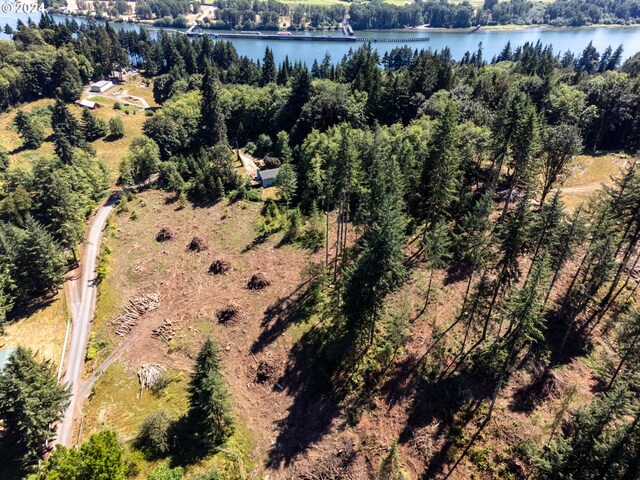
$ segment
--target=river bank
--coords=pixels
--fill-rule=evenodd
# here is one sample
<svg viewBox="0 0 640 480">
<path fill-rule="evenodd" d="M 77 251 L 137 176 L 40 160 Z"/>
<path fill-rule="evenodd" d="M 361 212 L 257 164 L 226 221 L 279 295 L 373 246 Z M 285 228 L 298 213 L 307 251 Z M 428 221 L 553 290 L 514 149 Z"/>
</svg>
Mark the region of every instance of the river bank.
<svg viewBox="0 0 640 480">
<path fill-rule="evenodd" d="M 600 53 L 610 46 L 614 48 L 622 44 L 624 49 L 623 61 L 640 51 L 640 27 L 608 26 L 573 27 L 557 28 L 536 26 L 528 28 L 484 28 L 472 30 L 434 29 L 427 28 L 413 29 L 355 31 L 356 35 L 361 38 L 395 38 L 405 36 L 409 38 L 428 38 L 428 43 L 415 47 L 435 50 L 450 49 L 453 59 L 460 59 L 468 52 L 475 52 L 478 48 L 478 44 L 482 43 L 484 57 L 490 59 L 499 54 L 509 41 L 514 49 L 528 42 L 535 43 L 539 41 L 545 45 L 552 45 L 556 53 L 563 53 L 569 50 L 578 55 L 590 42 Z M 270 40 L 255 38 L 234 38 L 227 40 L 232 42 L 239 55 L 255 60 L 263 59 L 266 47 L 272 48 L 276 62 L 282 62 L 287 57 L 291 62 L 300 61 L 310 66 L 316 61 L 320 62 L 328 53 L 332 63 L 338 62 L 352 49 L 358 47 L 350 43 L 323 41 L 304 42 L 304 48 L 297 42 Z M 157 36 L 160 29 L 151 25 L 136 23 L 111 23 L 116 30 L 137 30 L 141 28 L 147 29 L 151 36 Z M 373 44 L 380 57 L 403 44 L 381 42 Z M 20 20 L 26 23 L 28 15 L 5 15 L 0 18 L 13 27 Z M 72 16 L 53 15 L 55 21 L 63 22 Z M 86 21 L 85 17 L 74 16 L 76 20 L 81 23 Z M 338 31 L 329 32 L 325 35 L 343 35 Z M 186 33 L 186 29 L 171 29 L 164 29 Z M 39 15 L 31 15 L 35 22 L 39 20 Z M 7 34 L 1 33 L 0 38 L 10 38 Z M 239 31 L 226 31 L 231 34 Z"/>
</svg>

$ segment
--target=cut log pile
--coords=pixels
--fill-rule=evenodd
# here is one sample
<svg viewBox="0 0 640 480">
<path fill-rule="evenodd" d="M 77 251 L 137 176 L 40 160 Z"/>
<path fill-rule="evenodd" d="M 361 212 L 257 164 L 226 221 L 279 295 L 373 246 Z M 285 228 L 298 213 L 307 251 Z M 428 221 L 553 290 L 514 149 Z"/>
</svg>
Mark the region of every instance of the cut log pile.
<svg viewBox="0 0 640 480">
<path fill-rule="evenodd" d="M 115 333 L 120 336 L 123 337 L 127 336 L 138 323 L 141 317 L 146 313 L 154 310 L 158 308 L 160 295 L 157 293 L 150 293 L 131 300 L 125 311 L 125 313 L 116 318 L 112 323 L 115 327 Z"/>
<path fill-rule="evenodd" d="M 168 344 L 176 334 L 176 329 L 174 321 L 168 319 L 164 319 L 162 323 L 156 328 L 152 332 L 151 337 L 160 340 Z"/>
<path fill-rule="evenodd" d="M 238 306 L 233 304 L 229 304 L 224 307 L 218 310 L 216 314 L 218 319 L 219 323 L 226 325 L 233 325 L 242 319 L 242 315 Z"/>
<path fill-rule="evenodd" d="M 142 364 L 139 369 L 137 373 L 141 387 L 141 389 L 151 389 L 161 379 L 167 369 L 159 365 L 152 365 Z"/>
</svg>

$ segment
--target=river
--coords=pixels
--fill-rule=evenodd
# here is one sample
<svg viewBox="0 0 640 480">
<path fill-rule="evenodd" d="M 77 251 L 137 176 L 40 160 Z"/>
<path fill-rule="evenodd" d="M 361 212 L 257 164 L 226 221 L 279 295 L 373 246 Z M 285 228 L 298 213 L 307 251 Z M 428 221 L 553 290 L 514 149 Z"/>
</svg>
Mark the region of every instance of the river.
<svg viewBox="0 0 640 480">
<path fill-rule="evenodd" d="M 489 60 L 500 52 L 509 40 L 514 48 L 528 42 L 535 42 L 539 40 L 545 45 L 552 44 L 555 52 L 563 52 L 570 50 L 575 53 L 579 53 L 591 42 L 601 53 L 608 46 L 615 48 L 619 45 L 623 45 L 625 59 L 640 51 L 640 27 L 593 27 L 591 28 L 566 28 L 562 29 L 534 28 L 507 30 L 482 30 L 471 32 L 447 31 L 376 31 L 356 32 L 357 37 L 395 38 L 414 37 L 428 38 L 428 41 L 408 44 L 413 48 L 428 48 L 439 50 L 449 46 L 454 58 L 459 59 L 468 51 L 474 52 L 482 41 L 484 57 Z M 292 62 L 300 60 L 309 65 L 315 60 L 321 61 L 326 53 L 330 54 L 334 62 L 339 61 L 351 48 L 356 48 L 362 44 L 317 41 L 311 42 L 300 42 L 279 40 L 275 41 L 246 39 L 231 39 L 239 54 L 256 60 L 261 59 L 267 46 L 272 48 L 276 61 L 281 62 L 287 55 Z M 19 18 L 26 22 L 28 15 L 0 14 L 0 26 L 7 24 L 14 26 Z M 401 43 L 375 43 L 374 46 L 381 54 L 403 44 Z M 145 28 L 137 24 L 113 23 L 114 29 L 132 29 Z M 63 21 L 68 17 L 54 16 L 57 21 Z M 32 15 L 35 22 L 40 15 Z M 9 38 L 2 32 L 0 38 Z M 152 28 L 152 32 L 158 31 Z"/>
</svg>

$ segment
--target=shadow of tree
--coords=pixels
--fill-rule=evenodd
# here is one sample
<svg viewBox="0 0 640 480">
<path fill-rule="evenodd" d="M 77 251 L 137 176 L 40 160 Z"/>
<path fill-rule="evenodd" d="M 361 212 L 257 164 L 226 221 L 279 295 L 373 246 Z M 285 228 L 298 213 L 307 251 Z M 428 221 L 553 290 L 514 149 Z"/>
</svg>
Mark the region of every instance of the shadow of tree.
<svg viewBox="0 0 640 480">
<path fill-rule="evenodd" d="M 399 437 L 399 443 L 407 443 L 415 434 L 417 430 L 430 425 L 434 426 L 433 432 L 434 444 L 439 444 L 438 440 L 443 440 L 440 447 L 429 459 L 425 459 L 427 467 L 421 478 L 425 479 L 432 479 L 442 474 L 445 464 L 451 460 L 450 455 L 452 448 L 458 446 L 464 429 L 473 419 L 484 401 L 490 398 L 496 385 L 489 378 L 477 377 L 472 371 L 464 371 L 455 375 L 433 380 L 428 379 L 425 375 L 418 375 L 413 386 L 413 400 L 409 409 L 409 415 L 404 428 Z"/>
<path fill-rule="evenodd" d="M 446 286 L 457 283 L 464 280 L 468 280 L 473 270 L 470 265 L 458 262 L 452 262 L 450 266 L 447 268 L 445 277 L 443 281 L 443 285 Z"/>
<path fill-rule="evenodd" d="M 254 238 L 252 242 L 248 244 L 242 249 L 241 253 L 246 253 L 254 249 L 260 245 L 265 243 L 270 236 L 270 234 L 264 233 L 263 234 L 259 234 Z"/>
<path fill-rule="evenodd" d="M 55 300 L 57 292 L 51 292 L 43 296 L 22 304 L 17 305 L 11 312 L 7 314 L 6 325 L 14 323 L 27 318 L 46 308 L 52 304 Z"/>
<path fill-rule="evenodd" d="M 316 277 L 312 277 L 307 280 L 296 287 L 296 289 L 288 295 L 279 299 L 265 310 L 263 319 L 261 323 L 263 330 L 251 347 L 251 352 L 255 354 L 261 351 L 279 337 L 292 323 L 301 323 L 309 320 L 315 311 L 319 300 L 321 285 L 321 279 Z"/>
<path fill-rule="evenodd" d="M 286 417 L 278 422 L 279 432 L 274 444 L 268 455 L 267 466 L 273 468 L 290 465 L 294 458 L 303 453 L 313 444 L 319 441 L 330 431 L 335 419 L 340 413 L 340 403 L 344 395 L 339 373 L 342 367 L 345 349 L 349 348 L 349 337 L 344 329 L 334 323 L 328 325 L 318 323 L 305 333 L 292 349 L 285 372 L 278 381 L 294 399 Z"/>
</svg>

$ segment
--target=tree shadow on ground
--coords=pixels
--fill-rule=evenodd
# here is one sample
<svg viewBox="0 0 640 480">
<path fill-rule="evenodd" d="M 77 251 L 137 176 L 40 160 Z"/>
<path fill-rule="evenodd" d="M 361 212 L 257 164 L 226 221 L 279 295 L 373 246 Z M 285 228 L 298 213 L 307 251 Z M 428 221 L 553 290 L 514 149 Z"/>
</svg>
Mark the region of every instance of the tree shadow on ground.
<svg viewBox="0 0 640 480">
<path fill-rule="evenodd" d="M 340 414 L 340 388 L 335 388 L 334 381 L 339 364 L 336 360 L 336 341 L 342 345 L 341 339 L 336 339 L 335 332 L 321 324 L 316 324 L 300 339 L 292 349 L 289 361 L 285 371 L 277 383 L 284 386 L 286 392 L 295 397 L 287 416 L 278 422 L 279 433 L 268 455 L 267 466 L 274 469 L 290 465 L 297 456 L 304 453 L 312 445 L 320 441 L 331 429 L 334 419 Z"/>
<path fill-rule="evenodd" d="M 447 268 L 445 277 L 443 281 L 443 285 L 446 286 L 468 279 L 471 274 L 473 270 L 472 267 L 467 264 L 462 263 L 458 262 L 454 262 Z"/>
<path fill-rule="evenodd" d="M 14 323 L 27 318 L 48 307 L 56 300 L 57 292 L 51 292 L 43 296 L 15 306 L 11 312 L 7 314 L 6 324 Z"/>
<path fill-rule="evenodd" d="M 431 380 L 422 375 L 416 376 L 413 388 L 413 400 L 409 409 L 407 422 L 399 437 L 399 443 L 406 443 L 413 438 L 417 430 L 430 425 L 434 427 L 432 432 L 434 445 L 441 444 L 429 459 L 425 459 L 427 467 L 421 478 L 426 479 L 432 479 L 443 473 L 444 466 L 451 461 L 451 449 L 458 444 L 465 428 L 473 419 L 484 401 L 490 398 L 495 388 L 494 382 L 490 378 L 486 378 L 471 371 L 463 371 L 452 376 Z"/>
<path fill-rule="evenodd" d="M 295 290 L 288 295 L 280 298 L 266 309 L 261 324 L 262 330 L 259 336 L 252 345 L 251 350 L 254 354 L 260 352 L 284 333 L 291 324 L 304 322 L 310 319 L 315 310 L 318 301 L 317 288 L 317 279 L 312 277 L 299 285 Z"/>
<path fill-rule="evenodd" d="M 272 234 L 264 233 L 263 234 L 259 234 L 248 244 L 242 249 L 241 253 L 246 253 L 252 250 L 265 243 L 271 235 Z"/>
</svg>

